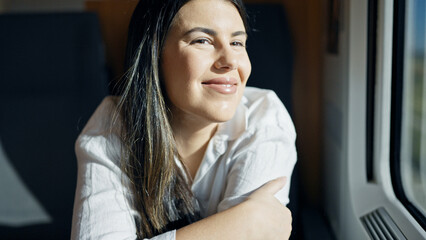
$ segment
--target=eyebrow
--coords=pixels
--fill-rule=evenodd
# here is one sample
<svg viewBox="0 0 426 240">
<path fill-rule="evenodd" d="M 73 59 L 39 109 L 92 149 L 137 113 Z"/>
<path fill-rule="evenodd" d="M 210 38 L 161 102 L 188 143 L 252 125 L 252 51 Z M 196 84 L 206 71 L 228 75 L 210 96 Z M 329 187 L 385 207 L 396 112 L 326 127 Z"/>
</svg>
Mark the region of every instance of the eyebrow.
<svg viewBox="0 0 426 240">
<path fill-rule="evenodd" d="M 217 36 L 217 32 L 212 29 L 201 27 L 195 27 L 185 33 L 184 36 L 185 36 L 194 32 L 202 32 L 208 34 L 208 35 Z M 244 31 L 236 31 L 231 34 L 232 37 L 243 35 L 245 35 L 247 38 L 247 33 Z"/>
</svg>

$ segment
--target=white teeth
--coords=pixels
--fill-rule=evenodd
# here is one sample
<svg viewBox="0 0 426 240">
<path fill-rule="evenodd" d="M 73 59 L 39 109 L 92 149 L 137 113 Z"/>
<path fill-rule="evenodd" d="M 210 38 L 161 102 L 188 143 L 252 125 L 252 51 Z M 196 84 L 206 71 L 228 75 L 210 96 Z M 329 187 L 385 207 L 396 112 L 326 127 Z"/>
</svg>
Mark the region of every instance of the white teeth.
<svg viewBox="0 0 426 240">
<path fill-rule="evenodd" d="M 229 84 L 223 84 L 223 86 L 224 86 L 228 88 L 229 88 L 233 85 Z"/>
</svg>

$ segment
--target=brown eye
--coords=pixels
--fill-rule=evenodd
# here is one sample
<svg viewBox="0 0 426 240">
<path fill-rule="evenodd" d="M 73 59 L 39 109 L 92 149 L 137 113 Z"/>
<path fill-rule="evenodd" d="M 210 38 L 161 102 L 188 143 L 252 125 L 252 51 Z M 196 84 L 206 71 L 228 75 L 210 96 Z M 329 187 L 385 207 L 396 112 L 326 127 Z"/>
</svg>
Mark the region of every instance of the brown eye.
<svg viewBox="0 0 426 240">
<path fill-rule="evenodd" d="M 239 41 L 232 41 L 230 45 L 233 46 L 245 47 L 245 44 L 243 42 Z"/>
<path fill-rule="evenodd" d="M 190 43 L 193 44 L 209 44 L 211 43 L 209 39 L 205 38 L 201 38 L 194 40 Z"/>
</svg>

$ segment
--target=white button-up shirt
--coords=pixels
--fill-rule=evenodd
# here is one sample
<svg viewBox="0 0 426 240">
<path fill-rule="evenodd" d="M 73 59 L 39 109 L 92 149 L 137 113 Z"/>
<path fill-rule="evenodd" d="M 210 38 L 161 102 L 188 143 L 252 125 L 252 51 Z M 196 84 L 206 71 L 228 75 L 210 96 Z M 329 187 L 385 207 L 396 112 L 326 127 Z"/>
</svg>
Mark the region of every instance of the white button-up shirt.
<svg viewBox="0 0 426 240">
<path fill-rule="evenodd" d="M 292 121 L 287 111 L 274 92 L 250 87 L 246 87 L 244 95 L 233 118 L 226 122 L 220 124 L 217 131 L 208 144 L 204 157 L 195 176 L 191 189 L 199 204 L 202 217 L 206 217 L 234 206 L 242 202 L 255 190 L 267 182 L 281 176 L 287 176 L 287 185 L 275 195 L 283 204 L 287 204 L 292 171 L 297 158 L 295 143 L 296 135 Z M 91 118 L 77 140 L 76 145 L 76 152 L 78 163 L 78 179 L 74 207 L 72 234 L 71 239 L 136 239 L 136 228 L 134 219 L 139 214 L 127 203 L 131 195 L 122 184 L 122 172 L 120 168 L 120 143 L 118 137 L 109 131 L 112 110 L 115 106 L 111 97 L 107 97 L 100 105 Z M 157 236 L 151 239 L 164 240 L 174 240 L 177 231 L 173 230 Z"/>
</svg>

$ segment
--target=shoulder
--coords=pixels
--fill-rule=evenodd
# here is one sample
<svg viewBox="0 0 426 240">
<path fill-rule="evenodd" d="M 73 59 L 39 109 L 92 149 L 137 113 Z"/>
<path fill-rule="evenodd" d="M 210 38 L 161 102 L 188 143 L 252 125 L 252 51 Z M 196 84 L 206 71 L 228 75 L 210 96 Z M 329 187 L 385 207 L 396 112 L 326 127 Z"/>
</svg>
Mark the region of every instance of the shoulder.
<svg viewBox="0 0 426 240">
<path fill-rule="evenodd" d="M 118 97 L 113 96 L 109 96 L 103 99 L 103 100 L 92 115 L 82 131 L 79 135 L 75 143 L 75 151 L 77 155 L 77 159 L 79 163 L 83 161 L 107 159 L 111 160 L 116 166 L 120 154 L 119 150 L 121 146 L 118 133 L 120 124 L 120 118 L 115 116 Z"/>
<path fill-rule="evenodd" d="M 80 135 L 98 135 L 105 134 L 111 130 L 111 127 L 117 128 L 116 124 L 113 123 L 114 119 L 119 119 L 114 116 L 116 113 L 116 108 L 119 97 L 113 96 L 106 96 L 102 101 L 97 108 L 90 118 L 82 131 Z"/>
<path fill-rule="evenodd" d="M 242 104 L 246 110 L 246 129 L 250 132 L 266 131 L 270 129 L 281 133 L 285 132 L 290 138 L 295 138 L 296 134 L 293 122 L 287 110 L 274 91 L 270 90 L 251 87 L 247 87 L 242 100 Z"/>
</svg>

